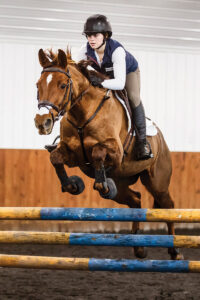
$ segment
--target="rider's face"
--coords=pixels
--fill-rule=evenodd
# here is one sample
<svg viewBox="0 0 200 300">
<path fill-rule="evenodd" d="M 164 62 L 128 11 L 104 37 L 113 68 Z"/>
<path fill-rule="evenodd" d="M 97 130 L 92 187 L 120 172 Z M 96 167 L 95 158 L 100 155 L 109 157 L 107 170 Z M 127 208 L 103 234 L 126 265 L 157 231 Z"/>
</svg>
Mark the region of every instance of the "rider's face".
<svg viewBox="0 0 200 300">
<path fill-rule="evenodd" d="M 87 38 L 90 46 L 91 46 L 92 49 L 96 49 L 100 46 L 102 45 L 104 39 L 104 35 L 101 33 L 90 33 L 92 34 L 87 34 Z"/>
</svg>

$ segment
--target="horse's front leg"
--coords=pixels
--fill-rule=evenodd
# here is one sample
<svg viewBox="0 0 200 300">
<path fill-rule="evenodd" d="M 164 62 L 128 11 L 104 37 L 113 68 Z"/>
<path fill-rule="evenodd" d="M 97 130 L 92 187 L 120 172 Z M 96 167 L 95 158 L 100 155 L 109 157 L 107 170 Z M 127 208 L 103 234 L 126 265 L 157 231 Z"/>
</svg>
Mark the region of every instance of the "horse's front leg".
<svg viewBox="0 0 200 300">
<path fill-rule="evenodd" d="M 73 161 L 72 157 L 71 157 L 73 154 L 69 152 L 69 151 L 66 146 L 63 142 L 60 142 L 56 148 L 56 149 L 51 152 L 50 155 L 50 160 L 52 164 L 56 171 L 56 173 L 60 181 L 61 185 L 62 192 L 68 192 L 75 195 L 80 194 L 84 189 L 85 188 L 84 183 L 80 177 L 76 176 L 72 176 L 68 177 L 65 169 L 64 166 L 68 161 Z"/>
<path fill-rule="evenodd" d="M 108 145 L 104 144 L 97 144 L 93 147 L 92 152 L 92 156 L 93 166 L 95 170 L 95 176 L 94 189 L 98 190 L 100 194 L 103 198 L 109 199 L 113 199 L 116 197 L 117 193 L 117 189 L 113 179 L 109 178 L 106 177 L 106 171 L 104 166 L 106 158 L 108 160 L 109 160 L 111 167 L 115 167 L 120 164 L 120 159 L 121 161 L 120 155 L 116 155 L 116 153 L 120 154 L 120 151 L 113 152 L 113 148 L 108 147 Z"/>
<path fill-rule="evenodd" d="M 93 148 L 92 152 L 92 156 L 93 166 L 95 170 L 95 179 L 94 188 L 99 191 L 102 191 L 105 195 L 109 191 L 106 180 L 106 174 L 104 166 L 105 159 L 107 154 L 107 149 L 101 145 L 95 145 Z"/>
</svg>

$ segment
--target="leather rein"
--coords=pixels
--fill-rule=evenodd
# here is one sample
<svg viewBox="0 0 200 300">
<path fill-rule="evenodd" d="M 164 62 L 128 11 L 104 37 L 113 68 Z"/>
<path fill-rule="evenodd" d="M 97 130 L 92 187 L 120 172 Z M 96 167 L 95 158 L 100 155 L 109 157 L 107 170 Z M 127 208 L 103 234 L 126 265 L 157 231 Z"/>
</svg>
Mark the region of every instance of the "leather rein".
<svg viewBox="0 0 200 300">
<path fill-rule="evenodd" d="M 70 74 L 68 69 L 67 72 L 66 72 L 58 68 L 52 67 L 48 67 L 50 68 L 44 68 L 41 74 L 45 72 L 57 72 L 65 74 L 68 77 L 69 81 L 66 86 L 66 90 L 63 98 L 59 106 L 57 106 L 49 101 L 47 100 L 40 101 L 39 98 L 39 91 L 37 91 L 38 108 L 44 107 L 48 109 L 51 114 L 54 123 L 62 116 L 65 114 L 67 105 L 71 102 L 71 104 L 73 100 L 73 103 L 70 108 L 70 109 L 76 105 L 82 98 L 82 96 L 86 93 L 88 89 L 87 89 L 80 94 L 76 99 L 73 99 L 73 82 Z M 80 140 L 83 154 L 85 162 L 85 164 L 90 165 L 92 165 L 91 164 L 88 159 L 85 148 L 84 143 L 84 130 L 87 125 L 95 118 L 97 114 L 100 110 L 105 102 L 107 100 L 111 97 L 109 95 L 110 91 L 111 90 L 107 90 L 107 91 L 100 103 L 91 117 L 85 122 L 83 126 L 80 127 L 75 124 L 70 120 L 67 117 L 66 120 L 77 130 Z M 125 141 L 123 145 L 124 149 L 124 156 L 128 150 L 129 147 L 132 139 L 132 132 L 128 132 L 128 134 Z M 51 109 L 54 109 L 58 114 L 55 118 L 52 112 L 51 113 Z M 69 91 L 69 95 L 67 100 L 65 103 L 66 97 L 67 99 L 68 89 Z M 58 107 L 61 106 L 61 108 Z"/>
</svg>

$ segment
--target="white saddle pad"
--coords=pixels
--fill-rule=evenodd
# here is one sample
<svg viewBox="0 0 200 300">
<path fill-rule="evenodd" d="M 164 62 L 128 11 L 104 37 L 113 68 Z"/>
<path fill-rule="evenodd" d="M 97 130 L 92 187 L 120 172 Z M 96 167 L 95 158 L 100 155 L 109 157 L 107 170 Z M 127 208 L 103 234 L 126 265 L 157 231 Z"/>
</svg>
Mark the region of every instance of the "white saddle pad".
<svg viewBox="0 0 200 300">
<path fill-rule="evenodd" d="M 146 132 L 147 136 L 155 136 L 157 133 L 157 129 L 156 127 L 150 119 L 146 118 Z M 128 132 L 131 128 L 131 119 L 128 111 L 126 106 L 124 102 L 118 95 L 116 91 L 114 93 L 116 98 L 117 98 L 124 108 L 127 116 L 128 122 Z M 135 131 L 134 134 L 135 136 Z"/>
</svg>

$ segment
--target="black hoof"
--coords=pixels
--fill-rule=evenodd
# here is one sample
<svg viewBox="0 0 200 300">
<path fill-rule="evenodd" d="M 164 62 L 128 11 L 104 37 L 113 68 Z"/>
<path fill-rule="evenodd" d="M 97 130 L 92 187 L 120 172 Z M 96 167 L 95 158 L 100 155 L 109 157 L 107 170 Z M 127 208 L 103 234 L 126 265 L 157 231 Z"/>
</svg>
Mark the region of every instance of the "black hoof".
<svg viewBox="0 0 200 300">
<path fill-rule="evenodd" d="M 106 178 L 107 188 L 108 186 L 109 192 L 105 194 L 103 192 L 99 192 L 101 197 L 107 199 L 111 199 L 111 200 L 115 198 L 117 194 L 117 189 L 114 181 L 112 181 L 114 180 L 110 178 Z"/>
<path fill-rule="evenodd" d="M 85 187 L 83 180 L 78 176 L 70 176 L 69 178 L 68 176 L 66 188 L 69 184 L 70 185 L 72 185 L 73 189 L 72 191 L 68 190 L 67 191 L 68 192 L 71 194 L 76 195 L 80 194 L 84 191 Z M 62 187 L 62 191 L 64 192 L 66 191 L 65 189 L 64 187 Z"/>
</svg>

